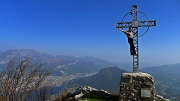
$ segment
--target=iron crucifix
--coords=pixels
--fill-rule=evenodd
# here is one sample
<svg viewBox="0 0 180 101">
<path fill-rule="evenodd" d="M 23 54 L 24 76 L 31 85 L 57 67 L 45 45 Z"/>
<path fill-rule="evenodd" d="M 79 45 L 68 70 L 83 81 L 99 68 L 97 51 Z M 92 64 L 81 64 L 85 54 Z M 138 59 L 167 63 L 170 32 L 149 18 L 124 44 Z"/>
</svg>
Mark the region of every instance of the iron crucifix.
<svg viewBox="0 0 180 101">
<path fill-rule="evenodd" d="M 116 24 L 116 28 L 127 28 L 131 27 L 133 28 L 133 32 L 137 34 L 134 35 L 133 42 L 135 47 L 136 53 L 137 51 L 136 55 L 133 55 L 133 72 L 139 72 L 138 67 L 139 69 L 139 58 L 138 43 L 138 36 L 139 38 L 138 33 L 138 27 L 147 27 L 149 28 L 151 26 L 156 26 L 156 20 L 149 20 L 139 21 L 138 18 L 138 12 L 141 12 L 137 10 L 139 9 L 138 8 L 137 5 L 132 5 L 131 10 L 129 13 L 132 15 L 132 21 L 130 22 L 117 22 Z"/>
</svg>

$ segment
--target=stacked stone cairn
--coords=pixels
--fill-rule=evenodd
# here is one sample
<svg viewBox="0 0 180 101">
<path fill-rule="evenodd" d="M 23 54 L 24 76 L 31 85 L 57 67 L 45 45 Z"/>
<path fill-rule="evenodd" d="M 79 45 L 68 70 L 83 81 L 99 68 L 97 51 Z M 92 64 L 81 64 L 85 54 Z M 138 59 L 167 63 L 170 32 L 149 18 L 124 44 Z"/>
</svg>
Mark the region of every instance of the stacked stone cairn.
<svg viewBox="0 0 180 101">
<path fill-rule="evenodd" d="M 154 80 L 152 76 L 146 73 L 143 73 L 140 72 L 136 73 L 123 73 L 121 77 L 120 88 L 120 90 L 119 101 L 155 101 L 155 93 Z"/>
</svg>

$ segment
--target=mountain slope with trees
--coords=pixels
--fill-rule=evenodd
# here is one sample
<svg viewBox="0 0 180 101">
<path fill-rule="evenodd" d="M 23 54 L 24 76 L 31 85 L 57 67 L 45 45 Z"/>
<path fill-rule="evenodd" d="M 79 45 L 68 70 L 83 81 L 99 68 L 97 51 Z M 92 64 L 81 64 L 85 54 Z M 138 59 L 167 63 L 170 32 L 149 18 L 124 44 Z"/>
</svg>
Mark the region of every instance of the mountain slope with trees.
<svg viewBox="0 0 180 101">
<path fill-rule="evenodd" d="M 178 64 L 174 64 L 164 65 L 160 66 L 148 67 L 141 69 L 141 72 L 145 72 L 150 74 L 154 77 L 155 83 L 155 87 L 156 91 L 158 94 L 163 96 L 169 99 L 172 99 L 174 101 L 179 101 L 180 99 L 180 63 L 176 63 Z M 174 99 L 174 97 L 178 98 L 178 100 Z"/>
<path fill-rule="evenodd" d="M 110 92 L 114 92 L 118 93 L 119 89 L 120 80 L 122 72 L 123 73 L 128 71 L 122 70 L 119 68 L 115 66 L 116 67 L 110 67 L 101 69 L 96 75 L 90 77 L 82 78 L 72 81 L 67 84 L 70 87 L 87 86 L 90 86 L 95 88 L 100 89 L 106 90 Z"/>
</svg>

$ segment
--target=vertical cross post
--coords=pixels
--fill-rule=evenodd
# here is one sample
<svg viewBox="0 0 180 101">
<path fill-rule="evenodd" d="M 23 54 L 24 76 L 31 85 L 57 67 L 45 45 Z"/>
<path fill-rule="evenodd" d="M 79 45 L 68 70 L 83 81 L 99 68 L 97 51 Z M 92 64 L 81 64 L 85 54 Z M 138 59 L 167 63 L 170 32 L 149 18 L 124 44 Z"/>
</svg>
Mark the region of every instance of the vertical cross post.
<svg viewBox="0 0 180 101">
<path fill-rule="evenodd" d="M 137 5 L 133 5 L 131 9 L 132 21 L 133 32 L 137 32 L 134 36 L 134 40 L 133 40 L 135 48 L 135 49 L 137 53 L 136 54 L 138 55 L 133 55 L 133 72 L 138 72 L 139 70 L 138 71 L 139 63 L 139 57 L 138 42 L 138 10 Z"/>
<path fill-rule="evenodd" d="M 138 41 L 138 27 L 145 27 L 156 26 L 156 20 L 152 20 L 138 21 L 138 6 L 136 5 L 132 5 L 130 13 L 132 16 L 132 21 L 130 22 L 117 22 L 116 24 L 116 28 L 127 28 L 131 26 L 132 26 L 134 34 L 135 32 L 136 34 L 134 35 L 133 42 L 135 47 L 136 53 L 137 51 L 136 55 L 133 55 L 133 72 L 139 72 L 138 67 L 139 69 L 139 56 Z"/>
</svg>

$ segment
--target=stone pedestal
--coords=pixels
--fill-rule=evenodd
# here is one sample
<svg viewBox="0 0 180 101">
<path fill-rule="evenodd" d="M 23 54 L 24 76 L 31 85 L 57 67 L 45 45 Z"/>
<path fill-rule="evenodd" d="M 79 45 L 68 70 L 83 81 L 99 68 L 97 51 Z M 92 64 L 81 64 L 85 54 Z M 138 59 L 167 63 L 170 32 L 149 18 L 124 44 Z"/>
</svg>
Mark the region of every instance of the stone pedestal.
<svg viewBox="0 0 180 101">
<path fill-rule="evenodd" d="M 152 76 L 146 73 L 142 73 L 141 72 L 137 73 L 123 73 L 121 77 L 120 88 L 120 92 L 119 101 L 155 101 L 155 93 L 154 80 Z"/>
</svg>

